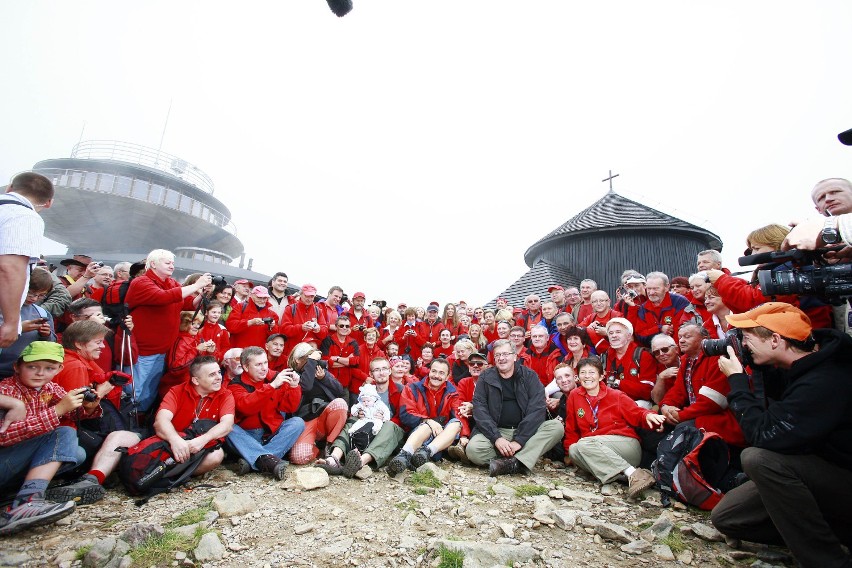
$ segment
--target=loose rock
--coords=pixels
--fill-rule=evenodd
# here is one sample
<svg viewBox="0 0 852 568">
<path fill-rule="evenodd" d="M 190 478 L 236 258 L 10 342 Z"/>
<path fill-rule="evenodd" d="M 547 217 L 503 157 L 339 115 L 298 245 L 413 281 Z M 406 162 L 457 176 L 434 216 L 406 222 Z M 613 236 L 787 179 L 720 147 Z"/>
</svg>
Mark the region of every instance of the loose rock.
<svg viewBox="0 0 852 568">
<path fill-rule="evenodd" d="M 674 561 L 675 557 L 672 551 L 668 545 L 662 544 L 655 544 L 652 549 L 654 554 L 660 559 L 670 561 Z"/>
<path fill-rule="evenodd" d="M 218 560 L 224 557 L 226 550 L 224 546 L 215 532 L 208 532 L 203 535 L 193 553 L 197 561 L 204 562 L 214 560 Z"/>
<path fill-rule="evenodd" d="M 219 493 L 215 496 L 212 503 L 214 507 L 223 518 L 231 517 L 243 515 L 256 510 L 256 503 L 252 496 L 246 493 L 240 493 L 236 494 L 227 490 Z"/>
</svg>

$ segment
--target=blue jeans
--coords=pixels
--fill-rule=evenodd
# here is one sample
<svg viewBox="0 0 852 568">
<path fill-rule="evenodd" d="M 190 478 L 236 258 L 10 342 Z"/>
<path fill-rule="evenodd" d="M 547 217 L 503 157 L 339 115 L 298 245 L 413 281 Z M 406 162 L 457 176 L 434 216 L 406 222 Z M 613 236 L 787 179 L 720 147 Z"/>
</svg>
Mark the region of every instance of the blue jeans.
<svg viewBox="0 0 852 568">
<path fill-rule="evenodd" d="M 64 462 L 62 470 L 72 469 L 81 463 L 85 456 L 80 456 L 80 448 L 77 442 L 77 433 L 73 428 L 66 426 L 60 426 L 55 430 L 23 441 L 7 447 L 0 448 L 0 486 L 7 490 L 6 485 L 13 481 L 22 480 L 30 469 L 53 462 Z"/>
<path fill-rule="evenodd" d="M 134 393 L 138 406 L 139 412 L 148 412 L 156 399 L 160 379 L 163 374 L 166 354 L 154 354 L 156 355 L 139 356 L 134 368 L 133 380 L 134 388 Z"/>
<path fill-rule="evenodd" d="M 301 418 L 293 417 L 282 422 L 277 432 L 264 445 L 263 441 L 264 429 L 244 429 L 236 424 L 227 438 L 232 447 L 250 464 L 254 470 L 258 470 L 255 462 L 260 455 L 271 454 L 281 459 L 292 447 L 305 428 L 305 423 Z"/>
</svg>

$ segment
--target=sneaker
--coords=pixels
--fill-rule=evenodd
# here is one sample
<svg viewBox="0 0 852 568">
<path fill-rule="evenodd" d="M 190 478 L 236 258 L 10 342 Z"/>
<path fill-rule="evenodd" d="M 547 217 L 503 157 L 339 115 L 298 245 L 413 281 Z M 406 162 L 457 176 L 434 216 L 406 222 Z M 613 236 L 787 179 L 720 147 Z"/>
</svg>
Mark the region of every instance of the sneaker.
<svg viewBox="0 0 852 568">
<path fill-rule="evenodd" d="M 0 514 L 0 536 L 12 534 L 30 528 L 50 524 L 74 512 L 75 506 L 74 500 L 61 503 L 48 502 L 42 499 L 32 499 L 15 507 L 10 507 Z"/>
<path fill-rule="evenodd" d="M 238 476 L 243 476 L 248 474 L 253 471 L 251 464 L 244 459 L 240 457 L 237 461 L 237 468 L 236 472 Z"/>
<path fill-rule="evenodd" d="M 59 503 L 64 503 L 68 501 L 73 501 L 78 505 L 85 505 L 94 503 L 102 499 L 105 495 L 106 491 L 100 483 L 92 475 L 85 475 L 72 484 L 51 487 L 46 492 L 45 499 Z"/>
<path fill-rule="evenodd" d="M 389 476 L 393 477 L 403 472 L 409 467 L 412 456 L 408 451 L 401 450 L 398 455 L 391 460 L 387 467 L 387 469 Z"/>
<path fill-rule="evenodd" d="M 634 499 L 639 497 L 642 491 L 655 485 L 656 481 L 652 473 L 646 469 L 638 468 L 628 477 L 628 498 Z"/>
<path fill-rule="evenodd" d="M 432 453 L 428 446 L 424 445 L 417 449 L 412 456 L 410 465 L 415 470 L 430 461 L 432 457 Z"/>
<path fill-rule="evenodd" d="M 270 475 L 280 481 L 285 477 L 287 462 L 271 454 L 260 455 L 256 461 L 259 471 Z"/>
</svg>

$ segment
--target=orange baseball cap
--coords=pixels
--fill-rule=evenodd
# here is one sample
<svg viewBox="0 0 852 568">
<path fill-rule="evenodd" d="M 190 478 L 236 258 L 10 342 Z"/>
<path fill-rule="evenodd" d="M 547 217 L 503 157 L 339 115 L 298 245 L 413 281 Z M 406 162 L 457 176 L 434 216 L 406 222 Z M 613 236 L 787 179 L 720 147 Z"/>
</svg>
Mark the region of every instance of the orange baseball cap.
<svg viewBox="0 0 852 568">
<path fill-rule="evenodd" d="M 757 327 L 764 327 L 784 337 L 800 341 L 805 341 L 811 336 L 812 328 L 811 322 L 808 316 L 798 308 L 787 303 L 779 302 L 769 302 L 744 313 L 727 315 L 726 319 L 729 324 L 734 327 L 746 329 Z"/>
</svg>

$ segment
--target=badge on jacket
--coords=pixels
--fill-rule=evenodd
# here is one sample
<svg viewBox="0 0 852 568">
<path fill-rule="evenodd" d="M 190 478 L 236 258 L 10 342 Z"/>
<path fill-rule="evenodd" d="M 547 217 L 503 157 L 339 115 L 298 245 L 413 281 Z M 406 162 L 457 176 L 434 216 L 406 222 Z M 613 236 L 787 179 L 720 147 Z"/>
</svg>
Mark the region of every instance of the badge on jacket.
<svg viewBox="0 0 852 568">
<path fill-rule="evenodd" d="M 585 413 L 584 409 L 580 408 L 577 412 L 577 416 L 582 419 L 585 415 Z"/>
</svg>

